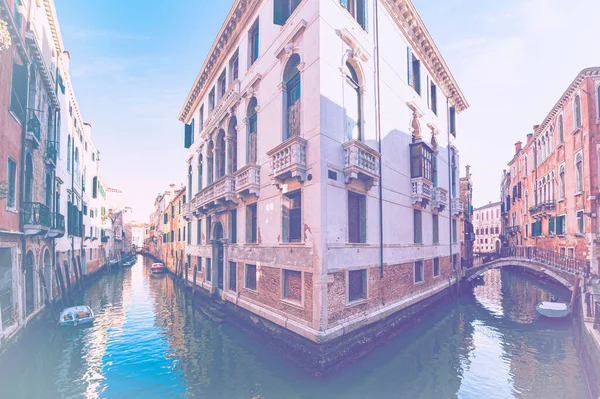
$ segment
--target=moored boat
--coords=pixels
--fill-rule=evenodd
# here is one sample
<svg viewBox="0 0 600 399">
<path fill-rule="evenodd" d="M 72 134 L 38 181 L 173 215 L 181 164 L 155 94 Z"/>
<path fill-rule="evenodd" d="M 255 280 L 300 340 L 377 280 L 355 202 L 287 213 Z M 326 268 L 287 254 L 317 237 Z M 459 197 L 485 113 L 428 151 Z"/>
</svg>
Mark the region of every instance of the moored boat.
<svg viewBox="0 0 600 399">
<path fill-rule="evenodd" d="M 154 274 L 166 273 L 166 269 L 164 265 L 165 264 L 160 263 L 154 263 L 151 267 L 151 272 Z"/>
<path fill-rule="evenodd" d="M 93 310 L 88 306 L 82 305 L 84 306 L 77 306 L 64 309 L 61 313 L 59 317 L 59 326 L 75 326 L 93 323 L 95 316 Z"/>
<path fill-rule="evenodd" d="M 541 302 L 536 305 L 537 312 L 543 316 L 550 318 L 562 318 L 568 316 L 570 313 L 570 309 L 569 305 L 565 303 L 555 302 Z"/>
</svg>

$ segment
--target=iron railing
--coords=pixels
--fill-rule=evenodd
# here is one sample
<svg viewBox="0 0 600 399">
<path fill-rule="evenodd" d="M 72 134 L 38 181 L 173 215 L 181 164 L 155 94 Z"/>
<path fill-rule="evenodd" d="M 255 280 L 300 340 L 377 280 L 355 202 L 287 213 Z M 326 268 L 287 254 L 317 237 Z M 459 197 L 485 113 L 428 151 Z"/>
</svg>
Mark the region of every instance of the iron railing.
<svg viewBox="0 0 600 399">
<path fill-rule="evenodd" d="M 514 234 L 520 233 L 521 229 L 519 225 L 514 225 L 516 226 L 511 226 L 507 227 L 506 232 L 507 230 L 507 234 L 512 235 L 516 235 Z"/>
<path fill-rule="evenodd" d="M 59 213 L 53 213 L 52 216 L 52 228 L 63 232 L 65 231 L 65 216 Z"/>
<path fill-rule="evenodd" d="M 39 225 L 47 227 L 51 227 L 51 213 L 49 208 L 45 205 L 40 203 L 34 202 L 25 202 L 22 214 L 23 214 L 24 222 L 25 225 Z"/>
<path fill-rule="evenodd" d="M 494 260 L 509 258 L 514 258 L 523 260 L 536 261 L 545 265 L 549 268 L 575 275 L 588 277 L 590 273 L 590 265 L 588 261 L 567 256 L 556 252 L 541 248 L 535 247 L 514 246 L 510 247 L 501 248 L 499 252 L 474 257 L 473 266 L 482 266 Z"/>
<path fill-rule="evenodd" d="M 57 157 L 57 151 L 55 143 L 53 142 L 48 141 L 46 144 L 45 159 L 55 165 L 56 165 Z"/>
<path fill-rule="evenodd" d="M 600 330 L 600 302 L 596 301 L 597 302 L 594 302 L 595 309 L 594 314 L 594 328 L 598 330 Z"/>
</svg>

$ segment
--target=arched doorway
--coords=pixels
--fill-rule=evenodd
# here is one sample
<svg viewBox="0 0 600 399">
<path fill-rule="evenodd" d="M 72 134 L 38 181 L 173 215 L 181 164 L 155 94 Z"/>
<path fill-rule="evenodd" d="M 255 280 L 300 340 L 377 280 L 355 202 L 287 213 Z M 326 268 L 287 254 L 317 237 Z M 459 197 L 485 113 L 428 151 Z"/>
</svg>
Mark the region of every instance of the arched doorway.
<svg viewBox="0 0 600 399">
<path fill-rule="evenodd" d="M 34 285 L 35 263 L 35 259 L 32 251 L 28 251 L 26 255 L 25 262 L 25 313 L 27 317 L 34 311 L 35 301 Z"/>
<path fill-rule="evenodd" d="M 46 248 L 44 252 L 43 259 L 43 275 L 42 286 L 44 290 L 44 297 L 46 301 L 49 301 L 52 294 L 52 279 L 51 260 L 50 251 Z"/>
<path fill-rule="evenodd" d="M 216 222 L 213 228 L 212 240 L 213 250 L 213 258 L 216 262 L 215 266 L 217 266 L 213 268 L 213 273 L 215 273 L 215 268 L 217 276 L 212 277 L 216 277 L 217 283 L 217 288 L 222 291 L 223 287 L 223 266 L 224 262 L 223 255 L 223 245 L 222 241 L 223 237 L 223 228 L 221 222 Z"/>
<path fill-rule="evenodd" d="M 497 253 L 501 252 L 500 251 L 501 244 L 499 240 L 496 240 L 495 243 L 495 252 Z"/>
</svg>

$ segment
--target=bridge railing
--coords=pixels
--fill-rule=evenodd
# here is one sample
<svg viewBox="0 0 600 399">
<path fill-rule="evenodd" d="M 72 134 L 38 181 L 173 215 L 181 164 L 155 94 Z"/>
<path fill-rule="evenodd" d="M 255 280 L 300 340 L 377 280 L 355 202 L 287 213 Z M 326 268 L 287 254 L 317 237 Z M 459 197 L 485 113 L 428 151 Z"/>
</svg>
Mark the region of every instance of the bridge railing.
<svg viewBox="0 0 600 399">
<path fill-rule="evenodd" d="M 536 261 L 546 264 L 548 267 L 560 270 L 572 274 L 577 274 L 585 277 L 589 276 L 590 266 L 588 261 L 567 256 L 556 252 L 541 248 L 535 247 L 514 246 L 510 247 L 501 248 L 499 252 L 474 257 L 473 266 L 477 267 L 498 259 L 511 258 L 515 258 Z"/>
</svg>

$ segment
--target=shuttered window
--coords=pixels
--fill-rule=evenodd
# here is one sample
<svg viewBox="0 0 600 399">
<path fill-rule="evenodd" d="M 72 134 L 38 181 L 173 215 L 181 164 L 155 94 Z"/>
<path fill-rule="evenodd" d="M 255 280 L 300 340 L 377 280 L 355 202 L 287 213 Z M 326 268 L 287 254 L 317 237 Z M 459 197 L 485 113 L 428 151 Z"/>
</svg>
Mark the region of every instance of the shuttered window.
<svg viewBox="0 0 600 399">
<path fill-rule="evenodd" d="M 232 291 L 236 292 L 237 290 L 237 263 L 233 261 L 229 261 L 229 289 Z"/>
<path fill-rule="evenodd" d="M 555 218 L 550 218 L 549 221 L 549 235 L 554 235 L 555 233 Z"/>
<path fill-rule="evenodd" d="M 576 213 L 577 223 L 577 230 L 579 234 L 584 234 L 584 211 L 579 211 Z"/>
<path fill-rule="evenodd" d="M 414 266 L 414 280 L 415 284 L 420 283 L 424 281 L 424 271 L 423 262 L 421 261 L 415 261 Z"/>
<path fill-rule="evenodd" d="M 237 243 L 237 210 L 232 210 L 231 213 L 231 243 Z"/>
<path fill-rule="evenodd" d="M 184 135 L 184 146 L 186 149 L 191 147 L 192 142 L 192 133 L 193 135 L 192 129 L 192 125 L 190 124 L 185 124 Z"/>
<path fill-rule="evenodd" d="M 10 209 L 16 209 L 16 178 L 17 168 L 16 163 L 12 159 L 8 158 L 7 167 L 7 202 L 6 206 Z"/>
<path fill-rule="evenodd" d="M 457 243 L 458 241 L 458 236 L 457 221 L 456 219 L 452 219 L 452 241 L 453 243 Z"/>
<path fill-rule="evenodd" d="M 28 76 L 27 71 L 27 66 L 13 63 L 11 86 L 10 109 L 14 115 L 18 118 L 21 123 L 25 122 L 26 115 L 27 99 Z M 22 14 L 18 13 L 19 17 Z"/>
<path fill-rule="evenodd" d="M 366 196 L 351 192 L 348 192 L 348 239 L 350 243 L 366 243 Z"/>
<path fill-rule="evenodd" d="M 245 288 L 256 291 L 257 289 L 257 270 L 256 265 L 252 264 L 246 264 L 245 271 Z"/>
<path fill-rule="evenodd" d="M 249 66 L 253 65 L 256 60 L 258 59 L 259 55 L 259 21 L 258 18 L 252 26 L 249 31 L 248 38 L 248 44 L 249 52 L 248 50 L 249 58 Z"/>
<path fill-rule="evenodd" d="M 439 217 L 437 214 L 433 214 L 432 217 L 432 227 L 433 243 L 438 245 L 439 241 Z"/>
<path fill-rule="evenodd" d="M 432 81 L 430 84 L 430 97 L 431 95 L 430 102 L 430 107 L 433 113 L 437 115 L 437 87 Z"/>
<path fill-rule="evenodd" d="M 367 270 L 353 270 L 348 272 L 348 302 L 352 302 L 360 300 L 367 299 Z"/>
<path fill-rule="evenodd" d="M 300 4 L 301 0 L 274 0 L 274 24 L 282 26 L 286 23 L 289 17 L 294 11 L 297 7 Z"/>
<path fill-rule="evenodd" d="M 422 244 L 422 214 L 421 210 L 414 209 L 413 212 L 413 221 L 414 243 L 416 244 Z"/>
<path fill-rule="evenodd" d="M 450 127 L 449 125 L 450 132 L 455 138 L 456 136 L 456 110 L 454 106 L 449 107 L 449 121 Z"/>
<path fill-rule="evenodd" d="M 367 0 L 340 0 L 341 6 L 346 9 L 365 31 L 368 29 L 367 20 Z"/>
<path fill-rule="evenodd" d="M 433 261 L 433 275 L 434 277 L 438 277 L 440 274 L 440 259 L 438 258 L 434 258 Z"/>
<path fill-rule="evenodd" d="M 257 243 L 257 205 L 255 202 L 254 204 L 250 204 L 246 206 L 246 243 Z"/>
<path fill-rule="evenodd" d="M 206 261 L 206 280 L 210 282 L 211 280 L 212 282 L 212 260 L 211 258 L 207 258 Z"/>
<path fill-rule="evenodd" d="M 283 195 L 282 200 L 282 238 L 283 242 L 300 242 L 302 238 L 301 236 L 302 228 L 302 212 L 301 191 L 298 190 L 293 192 Z"/>
<path fill-rule="evenodd" d="M 283 284 L 282 295 L 283 299 L 291 300 L 292 301 L 301 302 L 302 298 L 302 275 L 300 271 L 287 270 L 283 270 Z"/>
</svg>

